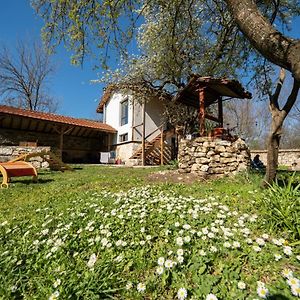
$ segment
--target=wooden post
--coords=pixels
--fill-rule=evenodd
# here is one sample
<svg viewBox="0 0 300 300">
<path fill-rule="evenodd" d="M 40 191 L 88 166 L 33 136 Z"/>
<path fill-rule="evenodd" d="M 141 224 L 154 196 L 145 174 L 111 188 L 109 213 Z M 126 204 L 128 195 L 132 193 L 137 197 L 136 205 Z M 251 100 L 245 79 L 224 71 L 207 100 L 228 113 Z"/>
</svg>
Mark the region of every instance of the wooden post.
<svg viewBox="0 0 300 300">
<path fill-rule="evenodd" d="M 223 104 L 221 95 L 218 99 L 218 115 L 219 123 L 219 127 L 223 128 Z"/>
<path fill-rule="evenodd" d="M 161 146 L 160 144 L 161 148 L 160 146 L 161 150 L 160 148 L 161 156 L 161 165 L 164 165 L 164 133 L 163 135 L 164 129 L 162 124 L 161 126 Z"/>
<path fill-rule="evenodd" d="M 132 103 L 131 107 L 132 105 L 132 134 L 131 141 L 134 141 L 135 125 L 135 108 L 134 110 L 135 103 L 133 98 L 131 102 Z"/>
<path fill-rule="evenodd" d="M 53 128 L 59 135 L 59 154 L 62 161 L 63 146 L 64 136 L 64 135 L 70 132 L 75 128 L 73 127 L 67 127 L 67 128 L 63 126 L 56 127 L 58 126 L 54 125 Z"/>
<path fill-rule="evenodd" d="M 143 102 L 142 107 L 142 166 L 145 166 L 145 102 Z"/>
<path fill-rule="evenodd" d="M 204 136 L 205 132 L 205 89 L 203 88 L 202 87 L 199 91 L 199 126 L 200 136 Z"/>
<path fill-rule="evenodd" d="M 60 142 L 59 147 L 60 157 L 62 161 L 63 159 L 62 160 L 63 148 L 63 140 L 64 132 L 64 128 L 62 127 L 59 134 L 60 136 Z"/>
</svg>

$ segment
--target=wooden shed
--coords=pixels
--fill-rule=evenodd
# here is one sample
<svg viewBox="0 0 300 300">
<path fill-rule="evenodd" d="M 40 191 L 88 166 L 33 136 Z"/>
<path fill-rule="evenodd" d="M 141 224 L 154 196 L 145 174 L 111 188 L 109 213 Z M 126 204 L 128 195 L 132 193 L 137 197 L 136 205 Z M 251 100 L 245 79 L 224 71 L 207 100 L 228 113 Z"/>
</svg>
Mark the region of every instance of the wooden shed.
<svg viewBox="0 0 300 300">
<path fill-rule="evenodd" d="M 27 110 L 4 105 L 0 105 L 0 145 L 43 146 L 49 146 L 62 157 L 63 161 L 69 163 L 94 163 L 99 162 L 99 151 L 109 151 L 109 146 L 112 135 L 117 131 L 110 126 L 101 122 L 94 121 L 76 118 L 54 114 Z"/>
</svg>

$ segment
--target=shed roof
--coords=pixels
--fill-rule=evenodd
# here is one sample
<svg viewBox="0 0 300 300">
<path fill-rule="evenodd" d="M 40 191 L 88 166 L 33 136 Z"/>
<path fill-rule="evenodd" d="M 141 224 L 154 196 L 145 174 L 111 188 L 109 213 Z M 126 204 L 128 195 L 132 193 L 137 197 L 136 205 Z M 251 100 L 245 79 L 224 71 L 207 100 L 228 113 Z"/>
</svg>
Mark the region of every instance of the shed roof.
<svg viewBox="0 0 300 300">
<path fill-rule="evenodd" d="M 190 106 L 199 107 L 199 89 L 205 88 L 206 92 L 205 101 L 205 105 L 206 107 L 216 102 L 219 97 L 224 96 L 235 98 L 246 98 L 250 99 L 252 97 L 251 93 L 247 92 L 238 81 L 224 78 L 202 77 L 199 75 L 193 74 L 189 82 L 184 88 L 180 90 L 174 100 Z"/>
<path fill-rule="evenodd" d="M 41 112 L 18 108 L 4 105 L 0 105 L 0 115 L 6 115 L 22 117 L 38 120 L 46 121 L 55 123 L 63 125 L 69 125 L 73 126 L 86 128 L 104 132 L 113 133 L 117 131 L 114 128 L 108 125 L 101 122 L 94 121 L 76 118 L 50 113 Z"/>
</svg>

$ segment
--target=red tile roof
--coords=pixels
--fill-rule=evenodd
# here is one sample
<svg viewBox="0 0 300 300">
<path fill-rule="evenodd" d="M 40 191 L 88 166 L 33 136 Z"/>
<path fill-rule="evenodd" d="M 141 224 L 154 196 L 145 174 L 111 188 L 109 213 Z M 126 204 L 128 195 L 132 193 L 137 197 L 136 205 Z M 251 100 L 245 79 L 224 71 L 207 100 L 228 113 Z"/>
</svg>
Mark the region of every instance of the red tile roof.
<svg viewBox="0 0 300 300">
<path fill-rule="evenodd" d="M 28 110 L 4 105 L 0 105 L 0 113 L 30 118 L 52 122 L 82 127 L 94 129 L 105 132 L 109 132 L 113 133 L 117 131 L 112 127 L 108 125 L 101 122 L 93 121 L 82 119 L 65 116 L 55 114 Z"/>
<path fill-rule="evenodd" d="M 122 88 L 122 85 L 120 84 L 109 84 L 104 90 L 104 92 L 99 104 L 96 110 L 96 112 L 101 113 L 103 112 L 104 106 L 110 99 L 114 91 L 115 91 Z"/>
</svg>

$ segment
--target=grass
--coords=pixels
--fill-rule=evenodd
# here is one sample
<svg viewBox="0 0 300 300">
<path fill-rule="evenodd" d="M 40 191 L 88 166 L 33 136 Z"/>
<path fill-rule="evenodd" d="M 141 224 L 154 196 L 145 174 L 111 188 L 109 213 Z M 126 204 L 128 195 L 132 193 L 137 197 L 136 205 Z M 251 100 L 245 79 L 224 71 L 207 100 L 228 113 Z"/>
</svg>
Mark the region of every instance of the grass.
<svg viewBox="0 0 300 300">
<path fill-rule="evenodd" d="M 289 233 L 269 226 L 267 208 L 262 204 L 267 195 L 260 187 L 261 174 L 242 174 L 236 177 L 194 184 L 172 184 L 148 183 L 147 175 L 160 169 L 113 168 L 96 166 L 78 167 L 76 171 L 63 173 L 45 172 L 39 174 L 39 183 L 34 184 L 25 178 L 14 180 L 9 189 L 0 190 L 0 282 L 0 299 L 186 299 L 248 299 L 263 298 L 265 291 L 271 299 L 293 299 L 297 294 L 299 271 L 300 248 Z"/>
</svg>

